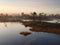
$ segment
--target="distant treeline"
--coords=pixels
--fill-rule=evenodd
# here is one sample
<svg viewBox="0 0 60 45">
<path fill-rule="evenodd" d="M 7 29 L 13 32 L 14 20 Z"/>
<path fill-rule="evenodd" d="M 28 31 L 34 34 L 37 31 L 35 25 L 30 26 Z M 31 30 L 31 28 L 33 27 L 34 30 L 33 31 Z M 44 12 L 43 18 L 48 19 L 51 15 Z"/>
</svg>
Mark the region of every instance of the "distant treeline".
<svg viewBox="0 0 60 45">
<path fill-rule="evenodd" d="M 20 14 L 14 14 L 8 15 L 10 14 L 5 14 L 1 13 L 0 16 L 0 21 L 5 20 L 18 20 L 23 19 L 27 20 L 25 19 L 32 20 L 49 20 L 60 19 L 60 14 L 48 14 L 50 15 L 43 13 L 36 14 L 38 13 L 34 12 L 30 13 L 32 14 L 26 14 L 23 12 Z"/>
<path fill-rule="evenodd" d="M 21 13 L 21 17 L 24 19 L 29 19 L 40 20 L 52 20 L 57 19 L 55 20 L 60 19 L 60 14 L 48 14 L 42 13 L 36 14 L 38 13 L 34 12 L 30 14 L 27 14 Z"/>
</svg>

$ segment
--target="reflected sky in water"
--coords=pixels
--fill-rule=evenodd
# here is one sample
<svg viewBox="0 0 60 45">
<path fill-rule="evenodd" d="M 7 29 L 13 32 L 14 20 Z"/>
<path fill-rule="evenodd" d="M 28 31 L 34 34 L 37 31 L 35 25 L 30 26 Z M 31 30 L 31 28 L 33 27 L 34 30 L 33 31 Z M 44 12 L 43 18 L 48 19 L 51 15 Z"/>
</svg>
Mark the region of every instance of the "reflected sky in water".
<svg viewBox="0 0 60 45">
<path fill-rule="evenodd" d="M 8 45 L 9 44 L 14 45 L 12 44 L 19 45 L 60 45 L 60 34 L 56 34 L 44 32 L 33 32 L 29 30 L 31 28 L 27 27 L 25 27 L 25 26 L 21 24 L 23 23 L 19 23 L 15 22 L 16 23 L 12 22 L 12 23 L 9 22 L 5 23 L 7 22 L 3 23 L 1 21 L 0 26 L 0 44 L 4 44 Z M 18 34 L 21 32 L 31 32 L 31 34 L 27 36 L 22 36 L 24 35 Z"/>
</svg>

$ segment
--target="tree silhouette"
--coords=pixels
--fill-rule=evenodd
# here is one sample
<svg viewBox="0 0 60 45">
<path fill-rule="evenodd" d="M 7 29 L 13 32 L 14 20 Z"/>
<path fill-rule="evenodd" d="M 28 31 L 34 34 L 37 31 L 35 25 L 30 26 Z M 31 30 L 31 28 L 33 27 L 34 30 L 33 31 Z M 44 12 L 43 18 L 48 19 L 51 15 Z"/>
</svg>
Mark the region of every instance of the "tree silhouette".
<svg viewBox="0 0 60 45">
<path fill-rule="evenodd" d="M 32 18 L 34 22 L 36 19 L 37 13 L 35 12 L 32 13 L 33 18 Z"/>
<path fill-rule="evenodd" d="M 25 15 L 23 11 L 21 14 L 23 17 Z"/>
</svg>

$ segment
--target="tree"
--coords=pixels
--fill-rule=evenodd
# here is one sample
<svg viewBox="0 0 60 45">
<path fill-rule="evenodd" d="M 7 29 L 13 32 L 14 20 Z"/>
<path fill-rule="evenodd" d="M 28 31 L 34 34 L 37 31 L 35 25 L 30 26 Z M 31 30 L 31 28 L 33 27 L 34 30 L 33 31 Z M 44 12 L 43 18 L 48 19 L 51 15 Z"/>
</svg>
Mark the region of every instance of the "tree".
<svg viewBox="0 0 60 45">
<path fill-rule="evenodd" d="M 33 12 L 32 15 L 35 16 L 38 14 L 35 12 Z"/>
<path fill-rule="evenodd" d="M 25 15 L 23 11 L 21 14 L 23 17 Z"/>
<path fill-rule="evenodd" d="M 37 14 L 38 13 L 34 12 L 33 11 L 32 16 L 33 21 L 37 20 L 36 19 Z"/>
</svg>

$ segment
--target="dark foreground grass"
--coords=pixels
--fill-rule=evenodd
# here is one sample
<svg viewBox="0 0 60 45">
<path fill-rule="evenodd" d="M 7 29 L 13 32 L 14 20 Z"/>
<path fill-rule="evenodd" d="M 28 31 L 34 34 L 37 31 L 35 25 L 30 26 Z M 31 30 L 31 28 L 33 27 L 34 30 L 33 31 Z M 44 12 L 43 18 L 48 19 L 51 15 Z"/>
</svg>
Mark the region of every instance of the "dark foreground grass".
<svg viewBox="0 0 60 45">
<path fill-rule="evenodd" d="M 21 23 L 25 24 L 23 25 L 31 26 L 35 25 L 38 26 L 49 27 L 55 27 L 58 28 L 56 27 L 60 28 L 60 23 L 51 23 L 47 22 L 35 21 L 25 21 Z"/>
</svg>

